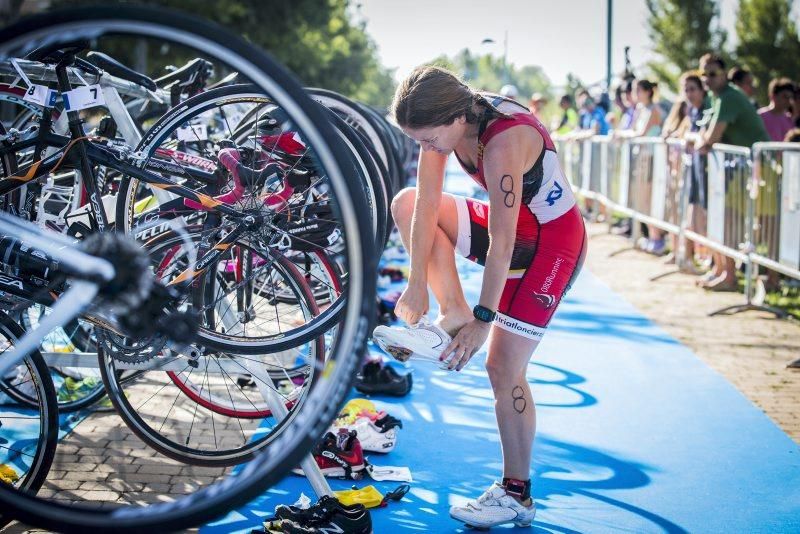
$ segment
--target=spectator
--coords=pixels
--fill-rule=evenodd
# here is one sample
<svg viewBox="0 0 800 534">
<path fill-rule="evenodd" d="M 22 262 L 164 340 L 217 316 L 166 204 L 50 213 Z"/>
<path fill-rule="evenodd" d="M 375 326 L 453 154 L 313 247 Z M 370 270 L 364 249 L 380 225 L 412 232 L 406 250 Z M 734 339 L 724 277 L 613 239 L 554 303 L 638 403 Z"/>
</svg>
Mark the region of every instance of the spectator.
<svg viewBox="0 0 800 534">
<path fill-rule="evenodd" d="M 706 54 L 699 60 L 703 82 L 713 95 L 710 109 L 707 113 L 699 137 L 699 142 L 695 148 L 701 155 L 707 154 L 715 143 L 721 143 L 750 147 L 756 142 L 769 140 L 764 124 L 743 92 L 729 83 L 725 74 L 725 64 L 722 58 L 713 54 Z M 714 291 L 735 291 L 737 287 L 734 260 L 714 251 L 714 264 L 709 276 L 700 281 L 698 285 Z"/>
<path fill-rule="evenodd" d="M 796 84 L 795 88 L 794 103 L 792 107 L 792 117 L 793 123 L 795 128 L 800 128 L 800 84 Z"/>
<path fill-rule="evenodd" d="M 661 135 L 662 125 L 662 113 L 660 108 L 655 102 L 657 84 L 645 79 L 639 79 L 634 83 L 635 90 L 632 94 L 632 101 L 635 105 L 633 112 L 632 119 L 628 128 L 623 128 L 622 123 L 618 135 L 626 137 L 653 137 Z"/>
<path fill-rule="evenodd" d="M 728 73 L 728 81 L 739 88 L 747 97 L 753 105 L 756 109 L 758 106 L 755 99 L 756 97 L 756 90 L 754 77 L 748 69 L 740 66 L 733 66 Z"/>
<path fill-rule="evenodd" d="M 708 187 L 706 173 L 706 164 L 705 157 L 694 151 L 692 155 L 692 164 L 690 174 L 688 228 L 702 235 L 706 233 Z M 680 84 L 683 96 L 687 103 L 687 116 L 677 136 L 700 132 L 701 128 L 700 123 L 704 112 L 710 105 L 705 89 L 699 75 L 692 70 L 683 74 L 680 79 Z M 694 242 L 686 239 L 685 246 L 684 263 L 677 265 L 681 271 L 691 274 L 699 274 L 694 262 L 695 252 Z M 677 244 L 674 239 L 673 246 L 673 251 L 677 251 Z"/>
<path fill-rule="evenodd" d="M 580 102 L 582 112 L 579 119 L 579 126 L 581 130 L 589 131 L 597 135 L 607 135 L 609 130 L 608 125 L 605 119 L 605 112 L 596 104 L 595 99 L 585 92 L 582 92 L 579 98 L 581 98 Z"/>
<path fill-rule="evenodd" d="M 503 96 L 515 100 L 518 96 L 519 92 L 516 86 L 512 84 L 506 84 L 501 88 L 500 93 Z"/>
<path fill-rule="evenodd" d="M 769 136 L 763 124 L 755 109 L 750 106 L 745 94 L 734 86 L 729 84 L 724 74 L 724 60 L 718 56 L 711 54 L 706 54 L 701 58 L 700 63 L 702 78 L 705 85 L 712 94 L 711 107 L 706 114 L 705 120 L 705 127 L 701 133 L 701 141 L 697 148 L 703 152 L 707 153 L 713 144 L 719 142 L 735 145 L 749 147 L 756 142 L 769 140 Z"/>
<path fill-rule="evenodd" d="M 662 117 L 660 108 L 655 103 L 655 92 L 658 84 L 645 79 L 641 79 L 636 82 L 636 108 L 634 113 L 633 130 L 636 136 L 641 136 L 650 137 L 659 136 L 661 132 Z"/>
<path fill-rule="evenodd" d="M 762 118 L 764 125 L 772 141 L 782 141 L 785 137 L 787 132 L 792 129 L 794 125 L 792 120 L 791 113 L 794 104 L 795 84 L 787 78 L 777 78 L 770 82 L 768 90 L 770 101 L 769 105 L 758 110 L 758 114 Z"/>
<path fill-rule="evenodd" d="M 563 135 L 577 128 L 578 128 L 578 116 L 573 106 L 573 98 L 568 94 L 564 94 L 560 100 L 559 105 L 563 112 L 562 116 L 559 123 L 557 123 L 553 129 L 556 134 Z"/>
<path fill-rule="evenodd" d="M 635 84 L 635 99 L 636 105 L 633 116 L 633 121 L 629 129 L 616 132 L 616 135 L 624 137 L 652 137 L 661 135 L 662 112 L 655 101 L 657 84 L 645 79 L 638 79 Z M 646 252 L 661 256 L 666 252 L 666 244 L 664 238 L 664 232 L 652 225 L 647 225 L 647 239 L 643 238 L 638 245 Z"/>
<path fill-rule="evenodd" d="M 800 128 L 794 128 L 788 132 L 783 140 L 785 142 L 800 142 Z"/>
<path fill-rule="evenodd" d="M 635 84 L 633 78 L 624 81 L 626 82 L 618 88 L 618 93 L 617 104 L 620 109 L 621 113 L 619 124 L 619 129 L 626 130 L 632 127 L 636 104 L 633 88 Z"/>
<path fill-rule="evenodd" d="M 631 74 L 623 75 L 623 82 L 616 88 L 614 102 L 617 108 L 619 115 L 619 119 L 609 120 L 607 116 L 607 122 L 614 125 L 614 135 L 618 135 L 619 132 L 630 130 L 632 125 L 636 104 L 634 92 L 635 78 Z M 627 217 L 622 217 L 613 225 L 611 231 L 616 234 L 630 236 L 632 231 L 632 220 Z"/>
<path fill-rule="evenodd" d="M 584 117 L 586 116 L 588 112 L 585 105 L 587 98 L 590 98 L 590 95 L 588 91 L 584 89 L 578 92 L 576 101 L 578 109 L 578 118 L 579 128 L 583 130 L 583 125 L 585 121 Z"/>
<path fill-rule="evenodd" d="M 662 136 L 664 139 L 671 138 L 680 138 L 687 123 L 687 116 L 688 104 L 685 97 L 680 97 L 675 100 L 665 121 L 662 131 Z M 669 221 L 674 222 L 678 217 L 677 202 L 680 192 L 673 187 L 674 181 L 668 181 L 667 200 L 666 208 L 668 213 Z M 679 171 L 681 164 L 681 154 L 671 150 L 667 152 L 670 173 L 674 175 Z M 672 252 L 669 254 L 665 263 L 671 264 L 676 263 L 676 252 L 678 248 L 677 236 L 672 235 Z"/>
<path fill-rule="evenodd" d="M 681 137 L 683 128 L 685 127 L 688 108 L 687 102 L 685 98 L 682 97 L 675 100 L 667 117 L 665 120 L 662 132 L 662 137 L 666 138 L 675 137 Z"/>
<path fill-rule="evenodd" d="M 532 95 L 529 102 L 529 109 L 532 114 L 542 123 L 542 118 L 541 114 L 544 107 L 547 103 L 547 100 L 545 96 L 538 92 Z"/>
<path fill-rule="evenodd" d="M 606 113 L 602 108 L 598 106 L 593 97 L 585 89 L 579 93 L 578 100 L 580 108 L 579 121 L 579 129 L 581 132 L 577 135 L 589 137 L 593 135 L 608 135 L 609 128 L 605 118 Z M 589 216 L 595 212 L 595 201 L 586 197 L 584 200 L 584 215 Z M 599 208 L 599 218 L 605 219 L 605 213 L 604 206 L 601 204 Z"/>
</svg>

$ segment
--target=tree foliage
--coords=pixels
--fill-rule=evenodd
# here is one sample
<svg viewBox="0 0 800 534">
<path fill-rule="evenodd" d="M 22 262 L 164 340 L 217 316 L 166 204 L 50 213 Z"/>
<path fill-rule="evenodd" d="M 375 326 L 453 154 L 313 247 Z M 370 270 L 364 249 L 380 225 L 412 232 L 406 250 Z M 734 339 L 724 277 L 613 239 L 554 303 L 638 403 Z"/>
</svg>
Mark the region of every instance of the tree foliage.
<svg viewBox="0 0 800 534">
<path fill-rule="evenodd" d="M 750 69 L 758 83 L 758 100 L 765 103 L 768 99 L 767 88 L 770 80 L 777 77 L 785 76 L 797 81 L 800 77 L 800 41 L 797 27 L 790 17 L 792 4 L 791 0 L 740 0 L 735 26 L 739 40 L 735 50 L 739 63 Z"/>
<path fill-rule="evenodd" d="M 727 35 L 719 23 L 719 2 L 715 0 L 647 0 L 648 18 L 648 33 L 654 51 L 665 60 L 660 62 L 652 62 L 649 66 L 658 79 L 674 88 L 677 77 L 684 71 L 697 68 L 698 59 L 707 52 L 723 53 Z"/>
<path fill-rule="evenodd" d="M 373 105 L 386 106 L 391 98 L 394 84 L 391 72 L 380 65 L 375 44 L 367 34 L 363 25 L 353 23 L 348 0 L 296 0 L 288 1 L 232 0 L 137 0 L 126 3 L 148 4 L 173 8 L 212 20 L 226 27 L 256 45 L 266 50 L 287 67 L 306 85 L 330 89 Z M 150 49 L 147 52 L 150 73 L 156 75 L 155 70 L 163 67 L 165 60 L 158 56 L 163 51 Z M 52 7 L 71 6 L 79 4 L 96 4 L 96 0 L 55 0 Z M 121 54 L 130 56 L 117 58 L 136 64 L 129 51 L 121 50 Z"/>
<path fill-rule="evenodd" d="M 467 84 L 476 89 L 497 92 L 507 83 L 515 85 L 519 92 L 519 98 L 521 102 L 526 103 L 531 94 L 538 92 L 548 97 L 551 97 L 551 82 L 540 67 L 529 65 L 520 67 L 510 64 L 504 67 L 502 59 L 488 54 L 476 55 L 466 48 L 451 57 L 441 55 L 426 63 L 446 68 L 460 76 Z"/>
</svg>

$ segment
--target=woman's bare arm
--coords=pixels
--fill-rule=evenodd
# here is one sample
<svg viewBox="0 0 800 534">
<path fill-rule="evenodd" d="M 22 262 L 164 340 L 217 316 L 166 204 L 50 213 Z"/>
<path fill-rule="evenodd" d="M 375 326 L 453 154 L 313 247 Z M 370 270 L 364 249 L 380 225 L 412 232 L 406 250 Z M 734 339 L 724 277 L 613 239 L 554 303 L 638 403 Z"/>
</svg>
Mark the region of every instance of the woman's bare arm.
<svg viewBox="0 0 800 534">
<path fill-rule="evenodd" d="M 438 215 L 447 160 L 447 156 L 433 151 L 421 151 L 418 166 L 417 193 L 411 224 L 410 239 L 410 247 L 411 265 L 409 277 L 409 284 L 427 285 L 427 267 L 435 235 L 431 229 L 437 225 Z"/>
<path fill-rule="evenodd" d="M 481 305 L 493 310 L 497 310 L 504 285 L 507 277 L 516 238 L 516 230 L 522 196 L 522 175 L 540 156 L 544 147 L 544 140 L 539 133 L 527 128 L 517 127 L 505 131 L 494 138 L 492 143 L 487 149 L 484 160 L 484 173 L 490 201 L 489 232 L 490 242 L 486 261 L 480 300 Z"/>
</svg>

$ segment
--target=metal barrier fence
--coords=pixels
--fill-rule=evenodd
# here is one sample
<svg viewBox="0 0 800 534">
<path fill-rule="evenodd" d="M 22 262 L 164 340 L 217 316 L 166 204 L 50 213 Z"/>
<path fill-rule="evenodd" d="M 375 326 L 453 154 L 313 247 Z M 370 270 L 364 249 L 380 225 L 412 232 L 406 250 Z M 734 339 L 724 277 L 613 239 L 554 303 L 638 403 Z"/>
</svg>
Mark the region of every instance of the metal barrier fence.
<svg viewBox="0 0 800 534">
<path fill-rule="evenodd" d="M 631 239 L 635 242 L 640 236 L 640 222 L 677 237 L 676 261 L 681 264 L 686 258 L 687 239 L 744 264 L 746 304 L 715 311 L 711 315 L 754 309 L 769 311 L 783 317 L 785 312 L 762 304 L 763 291 L 755 298 L 759 267 L 800 280 L 800 143 L 757 143 L 751 148 L 717 144 L 707 156 L 701 156 L 682 140 L 653 138 L 614 138 L 610 136 L 554 137 L 563 168 L 577 193 L 631 219 Z"/>
</svg>

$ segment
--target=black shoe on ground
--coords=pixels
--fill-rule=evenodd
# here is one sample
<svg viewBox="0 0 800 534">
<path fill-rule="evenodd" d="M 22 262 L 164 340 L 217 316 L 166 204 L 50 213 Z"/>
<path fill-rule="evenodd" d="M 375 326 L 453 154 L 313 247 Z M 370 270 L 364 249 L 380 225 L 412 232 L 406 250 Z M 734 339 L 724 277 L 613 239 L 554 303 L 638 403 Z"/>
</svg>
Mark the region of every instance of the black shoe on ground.
<svg viewBox="0 0 800 534">
<path fill-rule="evenodd" d="M 313 505 L 307 508 L 301 508 L 289 505 L 278 505 L 275 509 L 274 514 L 277 519 L 282 519 L 291 520 L 303 524 L 325 521 L 335 513 L 339 513 L 347 515 L 359 516 L 362 512 L 366 510 L 363 504 L 344 505 L 334 497 L 330 496 L 323 496 Z"/>
<path fill-rule="evenodd" d="M 381 394 L 395 396 L 405 396 L 411 391 L 412 385 L 412 377 L 410 372 L 405 374 L 401 375 L 392 367 L 381 362 L 372 361 L 364 364 L 356 380 L 355 387 L 357 391 L 367 394 Z"/>
<path fill-rule="evenodd" d="M 363 505 L 359 504 L 349 506 L 343 505 L 332 497 L 323 497 L 317 504 L 305 510 L 287 506 L 280 506 L 276 508 L 276 515 L 290 515 L 294 518 L 278 518 L 264 522 L 265 532 L 282 532 L 290 534 L 318 534 L 334 532 L 344 534 L 372 534 L 372 525 L 370 513 Z M 315 511 L 310 511 L 314 508 L 319 508 Z M 294 509 L 290 514 L 289 509 Z"/>
</svg>

